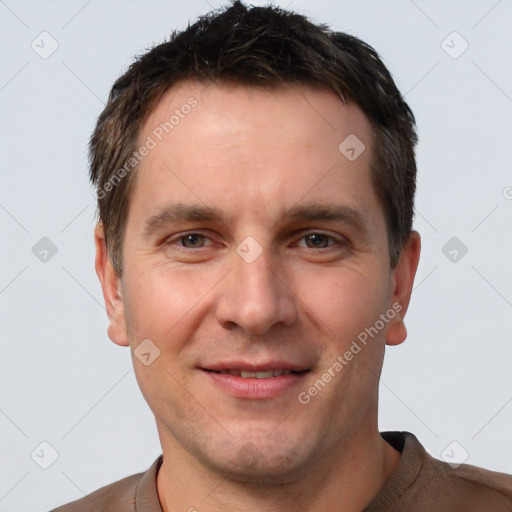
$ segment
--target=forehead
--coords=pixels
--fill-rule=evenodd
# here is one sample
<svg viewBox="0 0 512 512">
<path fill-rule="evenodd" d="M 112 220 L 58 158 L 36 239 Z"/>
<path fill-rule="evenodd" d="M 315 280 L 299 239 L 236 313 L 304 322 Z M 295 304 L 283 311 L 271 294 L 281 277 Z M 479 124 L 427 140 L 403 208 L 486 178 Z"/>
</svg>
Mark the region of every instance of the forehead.
<svg viewBox="0 0 512 512">
<path fill-rule="evenodd" d="M 332 91 L 304 85 L 289 84 L 265 88 L 225 83 L 215 83 L 182 82 L 166 92 L 151 113 L 141 130 L 142 137 L 151 136 L 161 145 L 187 143 L 187 148 L 201 142 L 208 146 L 222 144 L 232 147 L 244 137 L 248 143 L 264 142 L 266 146 L 282 146 L 287 143 L 299 147 L 309 147 L 321 137 L 327 145 L 332 143 L 337 150 L 340 137 L 356 132 L 362 139 L 368 139 L 371 129 L 369 121 L 357 105 L 352 102 L 346 104 Z M 195 137 L 190 136 L 194 131 Z"/>
<path fill-rule="evenodd" d="M 237 85 L 184 82 L 172 88 L 163 96 L 142 127 L 138 143 L 152 147 L 139 165 L 130 202 L 130 213 L 147 217 L 159 206 L 172 200 L 201 202 L 208 206 L 230 210 L 234 216 L 271 214 L 275 216 L 304 199 L 315 201 L 341 200 L 351 206 L 367 209 L 377 206 L 370 175 L 372 127 L 363 112 L 353 103 L 344 104 L 333 92 L 307 86 L 289 85 L 267 89 Z M 346 148 L 355 150 L 345 154 Z"/>
</svg>

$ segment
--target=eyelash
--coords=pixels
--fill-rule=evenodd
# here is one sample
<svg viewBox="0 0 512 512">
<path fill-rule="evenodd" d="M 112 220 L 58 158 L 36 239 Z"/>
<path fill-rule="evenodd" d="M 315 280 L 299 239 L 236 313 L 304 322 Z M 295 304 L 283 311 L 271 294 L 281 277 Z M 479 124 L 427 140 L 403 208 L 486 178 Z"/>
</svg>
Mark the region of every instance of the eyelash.
<svg viewBox="0 0 512 512">
<path fill-rule="evenodd" d="M 340 238 L 324 233 L 320 231 L 308 231 L 303 234 L 300 238 L 300 240 L 304 240 L 307 237 L 313 235 L 318 235 L 326 237 L 329 241 L 333 239 L 334 243 L 329 245 L 329 243 L 326 247 L 322 247 L 319 249 L 327 249 L 336 245 L 346 246 L 349 242 L 344 236 L 343 238 L 340 234 Z M 198 232 L 193 231 L 180 234 L 175 236 L 171 238 L 164 242 L 164 245 L 170 246 L 177 242 L 180 242 L 187 237 L 191 235 L 196 235 L 202 237 L 205 239 L 211 239 L 208 236 Z M 201 249 L 205 247 L 203 246 L 195 248 L 186 247 L 182 245 L 178 245 L 179 249 L 188 250 Z M 303 248 L 314 249 L 314 247 L 307 247 L 307 246 Z"/>
</svg>

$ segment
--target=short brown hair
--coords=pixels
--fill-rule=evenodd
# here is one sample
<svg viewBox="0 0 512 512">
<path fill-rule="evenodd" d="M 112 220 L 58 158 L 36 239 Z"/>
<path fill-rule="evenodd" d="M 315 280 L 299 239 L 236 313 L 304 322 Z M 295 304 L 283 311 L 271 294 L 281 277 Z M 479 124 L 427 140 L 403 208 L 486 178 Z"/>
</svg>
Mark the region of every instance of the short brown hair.
<svg viewBox="0 0 512 512">
<path fill-rule="evenodd" d="M 372 180 L 386 217 L 391 267 L 395 267 L 401 250 L 411 232 L 416 178 L 414 147 L 417 141 L 414 116 L 398 90 L 389 72 L 373 48 L 354 36 L 332 31 L 325 24 L 315 25 L 304 16 L 273 6 L 248 8 L 236 0 L 228 7 L 210 12 L 180 32 L 174 31 L 167 41 L 154 47 L 134 61 L 127 70 L 113 85 L 106 107 L 100 115 L 90 141 L 90 177 L 96 191 L 99 221 L 103 224 L 106 243 L 113 266 L 120 277 L 123 270 L 123 241 L 134 173 L 129 174 L 125 164 L 133 157 L 141 127 L 164 93 L 179 82 L 191 80 L 207 83 L 217 81 L 257 87 L 274 87 L 285 84 L 305 84 L 334 91 L 343 102 L 352 101 L 360 107 L 373 126 Z"/>
</svg>

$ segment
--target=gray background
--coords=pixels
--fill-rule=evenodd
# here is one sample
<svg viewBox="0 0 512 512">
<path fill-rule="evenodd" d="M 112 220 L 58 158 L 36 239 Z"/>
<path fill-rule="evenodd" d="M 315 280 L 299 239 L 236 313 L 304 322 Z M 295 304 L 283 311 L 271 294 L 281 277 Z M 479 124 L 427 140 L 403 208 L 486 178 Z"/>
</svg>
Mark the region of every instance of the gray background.
<svg viewBox="0 0 512 512">
<path fill-rule="evenodd" d="M 221 2 L 216 0 L 190 0 L 185 4 L 167 1 L 56 1 L 35 2 L 0 0 L 1 67 L 0 71 L 1 147 L 0 229 L 1 233 L 0 295 L 0 511 L 44 511 L 80 497 L 114 480 L 146 469 L 161 452 L 152 414 L 137 387 L 128 350 L 114 345 L 106 335 L 107 320 L 99 283 L 94 270 L 93 230 L 95 202 L 87 176 L 86 143 L 114 80 L 131 61 L 131 57 Z M 512 346 L 510 342 L 512 322 L 512 147 L 511 0 L 451 1 L 402 0 L 392 1 L 287 0 L 277 3 L 360 37 L 378 49 L 417 117 L 420 141 L 417 153 L 419 170 L 415 227 L 423 237 L 423 252 L 407 319 L 409 338 L 403 345 L 387 349 L 381 389 L 380 430 L 411 430 L 433 455 L 512 473 Z M 42 262 L 31 249 L 45 236 L 58 248 Z M 52 448 L 58 452 L 58 457 L 46 470 L 39 466 L 51 462 Z M 52 49 L 53 39 L 59 46 L 52 55 L 39 55 Z M 469 249 L 463 256 L 461 242 Z"/>
</svg>

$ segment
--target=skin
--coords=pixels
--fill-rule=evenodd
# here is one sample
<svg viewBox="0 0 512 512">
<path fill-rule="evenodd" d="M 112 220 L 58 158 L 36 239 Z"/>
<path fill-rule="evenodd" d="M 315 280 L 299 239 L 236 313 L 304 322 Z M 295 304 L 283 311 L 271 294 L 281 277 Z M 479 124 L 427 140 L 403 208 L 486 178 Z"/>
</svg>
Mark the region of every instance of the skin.
<svg viewBox="0 0 512 512">
<path fill-rule="evenodd" d="M 160 356 L 147 367 L 133 356 L 135 373 L 142 392 L 154 414 L 165 460 L 156 480 L 163 511 L 197 510 L 202 511 L 359 511 L 369 504 L 396 468 L 401 455 L 380 437 L 377 422 L 378 385 L 385 345 L 399 345 L 407 336 L 402 317 L 407 310 L 420 252 L 420 236 L 413 230 L 394 271 L 390 266 L 384 211 L 370 181 L 371 125 L 357 105 L 342 103 L 333 93 L 306 86 L 280 87 L 273 90 L 185 82 L 167 92 L 140 131 L 140 143 L 193 95 L 199 103 L 141 162 L 131 197 L 124 244 L 124 272 L 121 280 L 116 274 L 108 257 L 101 223 L 96 227 L 96 270 L 101 282 L 110 323 L 107 333 L 114 343 L 134 349 L 147 338 L 159 348 Z M 255 361 L 279 359 L 300 363 L 310 369 L 299 385 L 271 399 L 255 400 L 235 398 L 214 385 L 199 367 L 228 358 Z M 357 336 L 396 304 L 402 309 L 306 406 L 297 399 L 298 392 L 307 391 L 350 346 Z M 219 208 L 225 216 L 225 221 L 181 221 L 164 225 L 148 238 L 142 235 L 145 221 L 168 201 Z M 361 214 L 365 226 L 356 226 L 344 220 L 286 220 L 283 214 L 288 208 L 312 202 L 349 206 Z M 337 148 L 349 134 L 356 134 L 367 149 L 352 163 Z M 263 252 L 249 264 L 235 250 L 248 235 L 255 239 Z M 240 457 L 249 444 L 255 455 L 252 463 Z M 202 236 L 191 238 L 179 238 L 192 232 Z"/>
</svg>

